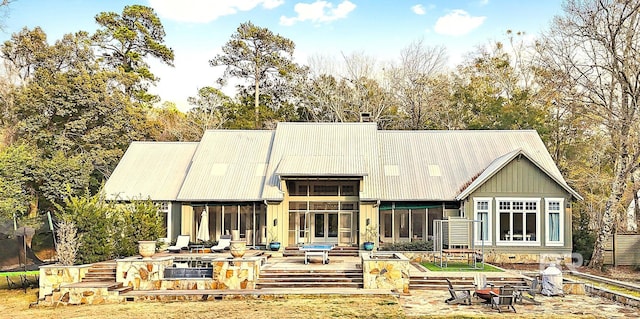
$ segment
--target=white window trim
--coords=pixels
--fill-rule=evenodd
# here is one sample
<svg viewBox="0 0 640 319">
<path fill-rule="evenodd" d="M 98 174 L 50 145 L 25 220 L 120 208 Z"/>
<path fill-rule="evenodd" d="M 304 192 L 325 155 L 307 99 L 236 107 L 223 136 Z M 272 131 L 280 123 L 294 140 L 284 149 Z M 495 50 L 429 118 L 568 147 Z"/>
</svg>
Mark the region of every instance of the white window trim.
<svg viewBox="0 0 640 319">
<path fill-rule="evenodd" d="M 564 232 L 565 220 L 564 215 L 565 217 L 564 210 L 565 212 L 564 203 L 565 198 L 545 198 L 545 240 L 546 246 L 564 246 Z M 560 232 L 559 236 L 560 240 L 558 241 L 550 241 L 549 218 L 550 220 L 549 213 L 549 204 L 552 202 L 560 202 L 560 211 L 559 222 Z"/>
<path fill-rule="evenodd" d="M 496 246 L 541 246 L 540 234 L 541 234 L 540 224 L 541 218 L 542 220 L 540 207 L 541 205 L 541 197 L 496 197 L 495 200 L 495 208 L 496 206 L 495 213 L 496 226 L 495 230 Z M 507 201 L 512 202 L 516 201 L 531 202 L 537 202 L 536 209 L 536 241 L 521 241 L 501 240 L 500 233 L 499 201 Z"/>
<path fill-rule="evenodd" d="M 477 203 L 480 202 L 488 202 L 488 228 L 487 235 L 488 239 L 484 241 L 484 246 L 492 245 L 492 220 L 493 212 L 492 208 L 493 202 L 493 198 L 487 197 L 478 197 L 473 199 L 473 216 L 474 220 L 481 220 L 478 218 Z M 482 245 L 483 241 L 477 239 L 477 234 L 475 239 L 474 237 L 475 245 Z M 480 223 L 476 224 L 480 226 Z"/>
<path fill-rule="evenodd" d="M 167 242 L 171 242 L 172 235 L 170 231 L 172 228 L 172 224 L 171 220 L 172 202 L 168 201 L 162 201 L 158 202 L 155 203 L 157 203 L 158 211 L 161 213 L 165 213 L 167 216 L 167 225 L 166 232 L 167 236 L 163 238 L 159 238 L 159 240 Z M 166 204 L 166 209 L 162 207 L 165 202 Z"/>
</svg>

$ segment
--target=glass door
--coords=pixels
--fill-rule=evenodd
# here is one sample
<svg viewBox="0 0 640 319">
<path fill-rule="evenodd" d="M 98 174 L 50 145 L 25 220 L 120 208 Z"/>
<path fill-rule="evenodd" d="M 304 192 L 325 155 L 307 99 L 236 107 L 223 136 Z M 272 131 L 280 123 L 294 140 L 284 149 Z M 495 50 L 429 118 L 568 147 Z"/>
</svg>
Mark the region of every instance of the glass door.
<svg viewBox="0 0 640 319">
<path fill-rule="evenodd" d="M 329 243 L 338 244 L 338 213 L 321 213 L 317 212 L 312 214 L 313 216 L 312 221 L 313 219 L 312 231 L 313 235 L 312 242 L 319 243 Z"/>
</svg>

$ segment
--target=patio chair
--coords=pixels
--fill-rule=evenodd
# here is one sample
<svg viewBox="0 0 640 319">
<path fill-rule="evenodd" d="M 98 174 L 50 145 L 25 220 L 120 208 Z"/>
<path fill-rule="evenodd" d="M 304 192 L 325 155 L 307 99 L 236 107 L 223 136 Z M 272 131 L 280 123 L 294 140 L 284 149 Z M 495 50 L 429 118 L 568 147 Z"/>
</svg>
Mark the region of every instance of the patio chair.
<svg viewBox="0 0 640 319">
<path fill-rule="evenodd" d="M 525 300 L 526 301 L 530 302 L 536 305 L 540 305 L 541 303 L 535 300 L 535 296 L 539 290 L 539 283 L 537 278 L 534 278 L 529 286 L 516 287 L 517 292 L 516 295 L 516 303 L 522 304 Z"/>
<path fill-rule="evenodd" d="M 464 304 L 471 305 L 471 294 L 470 289 L 466 289 L 454 288 L 451 282 L 448 278 L 445 278 L 448 284 L 448 289 L 450 293 L 451 297 L 444 301 L 448 304 Z"/>
<path fill-rule="evenodd" d="M 231 236 L 229 235 L 222 235 L 220 238 L 220 239 L 216 245 L 211 247 L 211 251 L 214 252 L 222 252 L 224 249 L 229 247 L 230 246 Z"/>
<path fill-rule="evenodd" d="M 189 245 L 190 236 L 188 235 L 179 235 L 176 240 L 176 244 L 167 248 L 168 251 L 173 253 L 177 253 L 184 249 L 188 249 Z"/>
<path fill-rule="evenodd" d="M 514 306 L 516 296 L 514 288 L 508 285 L 501 288 L 500 289 L 499 295 L 492 291 L 490 292 L 491 296 L 491 308 L 496 308 L 501 314 L 502 310 L 502 306 L 507 308 L 507 311 L 510 307 L 514 312 L 517 312 Z"/>
</svg>

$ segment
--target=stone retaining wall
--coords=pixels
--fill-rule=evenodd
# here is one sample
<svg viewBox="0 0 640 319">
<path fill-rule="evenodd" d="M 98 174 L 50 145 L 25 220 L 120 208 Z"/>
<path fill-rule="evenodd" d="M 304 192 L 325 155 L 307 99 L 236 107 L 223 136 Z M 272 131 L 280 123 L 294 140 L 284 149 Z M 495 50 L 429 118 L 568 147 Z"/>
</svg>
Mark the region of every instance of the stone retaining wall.
<svg viewBox="0 0 640 319">
<path fill-rule="evenodd" d="M 133 290 L 156 290 L 160 289 L 165 267 L 173 267 L 173 257 L 168 257 L 154 258 L 150 260 L 145 260 L 133 257 L 117 260 L 116 263 L 116 281 L 123 283 L 124 286 L 133 288 Z"/>
<path fill-rule="evenodd" d="M 486 263 L 497 264 L 522 263 L 525 264 L 539 264 L 537 263 L 546 264 L 552 263 L 559 264 L 571 264 L 571 254 L 526 254 L 520 253 L 516 254 L 512 253 L 500 253 L 485 251 L 484 255 Z M 435 260 L 434 256 L 440 253 L 431 251 L 402 251 L 401 253 L 411 260 L 413 262 L 434 262 Z"/>
<path fill-rule="evenodd" d="M 64 266 L 60 265 L 49 265 L 41 266 L 39 270 L 40 271 L 39 278 L 39 299 L 43 299 L 46 296 L 52 294 L 54 290 L 58 290 L 62 285 L 81 282 L 91 266 L 90 264 L 87 265 Z"/>
<path fill-rule="evenodd" d="M 378 253 L 365 253 L 361 254 L 363 274 L 363 289 L 393 289 L 399 292 L 405 293 L 409 293 L 409 283 L 410 277 L 409 273 L 410 261 L 407 257 L 400 253 L 380 252 Z M 390 255 L 386 259 L 385 255 Z"/>
<path fill-rule="evenodd" d="M 155 258 L 151 260 L 144 260 L 132 258 L 117 261 L 117 273 L 116 280 L 135 290 L 176 290 L 231 289 L 255 289 L 259 274 L 262 259 L 257 257 L 233 259 L 222 258 L 210 260 L 213 270 L 213 274 L 212 278 L 164 278 L 164 271 L 165 269 L 173 266 L 174 257 L 166 257 L 162 258 Z"/>
</svg>

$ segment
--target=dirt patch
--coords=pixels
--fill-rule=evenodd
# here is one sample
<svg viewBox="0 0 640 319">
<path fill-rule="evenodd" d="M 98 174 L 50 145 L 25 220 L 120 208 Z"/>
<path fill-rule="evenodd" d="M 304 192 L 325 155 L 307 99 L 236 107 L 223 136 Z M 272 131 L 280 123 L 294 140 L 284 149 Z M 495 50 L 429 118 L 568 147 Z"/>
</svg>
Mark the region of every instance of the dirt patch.
<svg viewBox="0 0 640 319">
<path fill-rule="evenodd" d="M 21 290 L 0 290 L 0 318 L 32 319 L 37 318 L 146 318 L 178 319 L 197 318 L 317 318 L 405 318 L 404 312 L 397 298 L 392 296 L 378 297 L 320 296 L 316 297 L 290 296 L 285 298 L 224 300 L 216 301 L 188 302 L 135 302 L 119 304 L 29 308 L 29 303 L 36 301 L 37 289 L 31 289 L 26 294 Z"/>
</svg>

